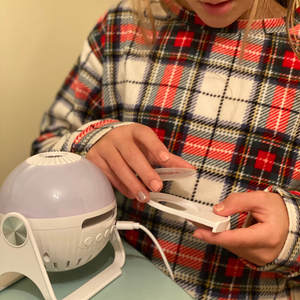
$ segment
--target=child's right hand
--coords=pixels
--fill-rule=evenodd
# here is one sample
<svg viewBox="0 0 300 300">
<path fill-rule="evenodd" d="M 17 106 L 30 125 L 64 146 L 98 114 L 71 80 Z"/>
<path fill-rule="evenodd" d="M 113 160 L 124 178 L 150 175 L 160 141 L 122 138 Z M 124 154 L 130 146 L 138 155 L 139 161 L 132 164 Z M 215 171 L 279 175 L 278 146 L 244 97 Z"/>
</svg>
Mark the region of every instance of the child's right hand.
<svg viewBox="0 0 300 300">
<path fill-rule="evenodd" d="M 140 124 L 132 124 L 118 127 L 113 129 L 99 140 L 89 151 L 86 157 L 100 168 L 108 178 L 113 186 L 126 196 L 130 198 L 135 198 L 141 202 L 147 202 L 150 196 L 145 184 L 152 192 L 157 192 L 161 190 L 162 186 L 162 182 L 158 174 L 153 170 L 152 165 L 167 167 L 196 168 L 176 155 L 170 153 L 151 128 Z M 141 179 L 139 180 L 136 175 Z"/>
</svg>

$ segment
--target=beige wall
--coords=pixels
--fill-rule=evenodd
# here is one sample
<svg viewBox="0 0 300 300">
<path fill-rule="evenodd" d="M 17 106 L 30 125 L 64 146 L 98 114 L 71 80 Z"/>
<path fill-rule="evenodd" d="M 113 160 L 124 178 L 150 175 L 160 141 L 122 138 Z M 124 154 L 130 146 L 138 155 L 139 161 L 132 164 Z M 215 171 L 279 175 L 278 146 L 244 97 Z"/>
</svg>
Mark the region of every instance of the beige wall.
<svg viewBox="0 0 300 300">
<path fill-rule="evenodd" d="M 29 156 L 31 143 L 39 135 L 39 126 L 43 113 L 53 101 L 56 93 L 75 62 L 81 50 L 84 41 L 90 31 L 96 23 L 99 17 L 113 5 L 119 2 L 119 0 L 87 0 L 83 1 L 73 0 L 53 0 L 49 1 L 43 0 L 0 0 L 0 186 L 9 173 L 19 164 Z"/>
</svg>

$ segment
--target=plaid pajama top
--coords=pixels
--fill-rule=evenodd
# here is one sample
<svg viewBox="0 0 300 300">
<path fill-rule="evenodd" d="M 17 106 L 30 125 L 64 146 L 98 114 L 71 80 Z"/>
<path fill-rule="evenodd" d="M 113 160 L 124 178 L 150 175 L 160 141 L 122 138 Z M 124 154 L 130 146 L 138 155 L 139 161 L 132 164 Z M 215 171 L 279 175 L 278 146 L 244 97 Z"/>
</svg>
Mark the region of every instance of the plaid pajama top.
<svg viewBox="0 0 300 300">
<path fill-rule="evenodd" d="M 176 282 L 196 299 L 300 299 L 299 277 L 300 255 L 299 229 L 300 179 L 300 63 L 296 58 L 287 41 L 284 19 L 273 19 L 254 21 L 242 64 L 238 60 L 246 21 L 239 20 L 228 27 L 220 29 L 206 27 L 195 13 L 176 4 L 164 7 L 157 1 L 152 3 L 156 26 L 156 41 L 152 47 L 146 45 L 129 2 L 124 1 L 110 11 L 100 20 L 87 39 L 80 57 L 58 94 L 54 103 L 42 120 L 41 135 L 33 144 L 33 153 L 54 150 L 70 151 L 84 156 L 91 147 L 106 133 L 113 128 L 136 122 L 150 126 L 171 152 L 181 157 L 197 167 L 197 177 L 166 183 L 163 191 L 192 201 L 211 206 L 227 197 L 230 193 L 263 190 L 279 193 L 285 201 L 289 217 L 289 233 L 284 248 L 276 260 L 264 267 L 258 267 L 244 261 L 221 247 L 207 244 L 193 237 L 193 226 L 180 218 L 173 218 L 147 205 L 127 199 L 117 192 L 119 219 L 140 221 L 157 237 L 174 271 Z M 159 268 L 166 271 L 163 261 L 149 238 L 143 232 L 127 231 L 124 236 L 131 244 L 143 253 Z M 246 214 L 232 215 L 231 222 L 232 228 L 242 227 Z M 146 34 L 151 35 L 150 24 L 145 23 Z"/>
</svg>

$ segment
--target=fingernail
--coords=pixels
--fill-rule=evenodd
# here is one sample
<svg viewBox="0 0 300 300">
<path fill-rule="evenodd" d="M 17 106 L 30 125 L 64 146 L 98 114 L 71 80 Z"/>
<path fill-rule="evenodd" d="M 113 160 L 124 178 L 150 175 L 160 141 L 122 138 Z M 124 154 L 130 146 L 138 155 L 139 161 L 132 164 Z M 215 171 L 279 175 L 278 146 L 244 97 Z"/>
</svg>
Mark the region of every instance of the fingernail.
<svg viewBox="0 0 300 300">
<path fill-rule="evenodd" d="M 151 190 L 155 192 L 160 190 L 161 186 L 161 184 L 158 180 L 154 179 L 150 182 L 150 184 Z"/>
<path fill-rule="evenodd" d="M 147 198 L 147 197 L 141 190 L 138 194 L 138 200 L 141 202 L 145 202 Z"/>
<path fill-rule="evenodd" d="M 224 210 L 225 208 L 225 206 L 223 202 L 221 202 L 215 205 L 214 206 L 214 210 L 219 212 Z"/>
<path fill-rule="evenodd" d="M 160 156 L 158 157 L 162 160 L 161 161 L 165 162 L 169 160 L 170 158 L 170 157 L 169 153 L 165 151 L 161 151 L 158 155 Z"/>
</svg>

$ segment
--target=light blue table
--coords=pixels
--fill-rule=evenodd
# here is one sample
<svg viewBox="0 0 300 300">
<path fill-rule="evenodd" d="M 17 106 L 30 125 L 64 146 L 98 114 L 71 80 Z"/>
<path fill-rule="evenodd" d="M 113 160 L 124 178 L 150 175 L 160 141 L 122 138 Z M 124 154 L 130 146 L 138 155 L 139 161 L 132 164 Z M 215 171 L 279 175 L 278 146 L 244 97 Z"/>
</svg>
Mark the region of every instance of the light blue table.
<svg viewBox="0 0 300 300">
<path fill-rule="evenodd" d="M 190 296 L 176 284 L 167 276 L 153 265 L 149 260 L 132 247 L 123 241 L 126 257 L 125 265 L 122 269 L 122 275 L 116 279 L 91 299 L 95 300 L 170 300 L 193 300 Z M 56 273 L 49 273 L 50 280 L 52 284 L 54 292 L 58 300 L 61 300 L 97 274 L 102 270 L 112 263 L 114 256 L 114 251 L 112 247 L 109 243 L 97 257 L 87 264 L 77 269 L 66 272 Z M 27 278 L 25 278 L 0 292 L 0 300 L 43 300 L 42 295 L 34 283 Z"/>
</svg>

